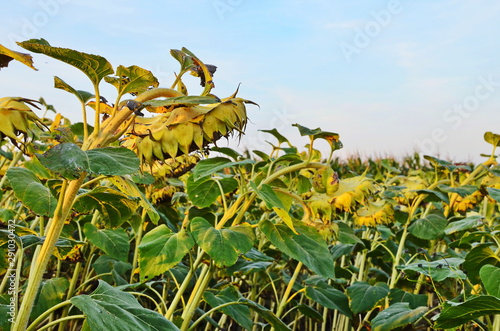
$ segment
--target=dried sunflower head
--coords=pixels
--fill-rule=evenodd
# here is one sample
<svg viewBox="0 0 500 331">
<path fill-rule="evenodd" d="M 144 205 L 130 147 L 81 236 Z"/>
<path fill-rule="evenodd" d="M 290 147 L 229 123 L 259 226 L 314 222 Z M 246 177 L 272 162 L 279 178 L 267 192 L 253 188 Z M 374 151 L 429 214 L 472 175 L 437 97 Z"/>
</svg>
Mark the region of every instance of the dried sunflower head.
<svg viewBox="0 0 500 331">
<path fill-rule="evenodd" d="M 411 176 L 407 177 L 404 177 L 399 180 L 399 186 L 405 187 L 400 191 L 400 195 L 394 198 L 399 203 L 405 205 L 409 205 L 414 198 L 418 196 L 418 193 L 414 191 L 424 189 L 428 187 L 428 183 L 424 178 L 417 176 Z"/>
<path fill-rule="evenodd" d="M 354 221 L 357 226 L 375 226 L 379 224 L 387 224 L 391 223 L 394 219 L 394 211 L 391 205 L 385 201 L 380 200 L 375 202 L 369 201 L 367 205 L 357 210 L 354 216 Z"/>
<path fill-rule="evenodd" d="M 350 178 L 340 180 L 339 184 L 338 189 L 333 195 L 330 202 L 335 209 L 342 211 L 351 211 L 355 204 L 361 202 L 367 198 L 370 193 L 374 190 L 373 182 L 369 179 L 363 176 L 357 176 Z"/>
<path fill-rule="evenodd" d="M 247 117 L 245 104 L 253 102 L 239 98 L 231 98 L 220 103 L 206 106 L 178 106 L 167 112 L 159 114 L 152 118 L 136 117 L 135 122 L 121 142 L 123 146 L 135 151 L 144 163 L 151 165 L 157 160 L 163 160 L 187 154 L 196 150 L 203 150 L 209 143 L 214 143 L 222 137 L 227 137 L 234 133 L 241 135 L 246 127 Z"/>
<path fill-rule="evenodd" d="M 30 122 L 34 123 L 41 128 L 45 127 L 40 118 L 31 110 L 30 106 L 40 109 L 35 103 L 38 101 L 17 97 L 5 97 L 0 99 L 0 139 L 7 137 L 15 144 L 18 143 L 25 143 L 28 137 L 29 127 Z M 24 139 L 20 139 L 20 134 Z"/>
</svg>

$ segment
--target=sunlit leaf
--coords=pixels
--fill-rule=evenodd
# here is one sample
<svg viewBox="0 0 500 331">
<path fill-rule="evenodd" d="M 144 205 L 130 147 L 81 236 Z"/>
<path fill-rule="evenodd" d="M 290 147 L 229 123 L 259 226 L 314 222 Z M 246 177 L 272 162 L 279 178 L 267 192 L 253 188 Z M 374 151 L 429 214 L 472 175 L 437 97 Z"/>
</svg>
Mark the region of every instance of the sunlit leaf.
<svg viewBox="0 0 500 331">
<path fill-rule="evenodd" d="M 93 190 L 79 195 L 76 200 L 74 206 L 75 209 L 82 213 L 91 212 L 97 209 L 100 213 L 104 222 L 105 222 L 108 227 L 117 227 L 129 219 L 132 214 L 136 211 L 137 206 L 137 202 L 113 189 L 104 187 L 98 187 Z"/>
<path fill-rule="evenodd" d="M 33 65 L 33 61 L 31 55 L 19 52 L 13 51 L 7 48 L 2 45 L 0 45 L 0 69 L 3 67 L 7 67 L 9 63 L 11 60 L 15 60 L 20 62 L 35 70 L 37 70 Z"/>
<path fill-rule="evenodd" d="M 146 91 L 151 88 L 158 87 L 159 83 L 157 79 L 150 71 L 134 65 L 127 67 L 121 65 L 116 68 L 116 77 L 108 76 L 104 77 L 104 80 L 109 83 L 116 87 L 120 96 L 129 93 L 136 95 Z"/>
<path fill-rule="evenodd" d="M 54 58 L 71 65 L 77 68 L 86 74 L 92 82 L 94 86 L 97 86 L 103 77 L 113 73 L 114 71 L 110 63 L 106 59 L 101 56 L 83 53 L 78 51 L 65 48 L 53 47 L 44 39 L 33 39 L 22 42 L 18 42 L 18 45 L 26 49 L 36 53 L 41 53 Z"/>
<path fill-rule="evenodd" d="M 313 271 L 326 278 L 334 278 L 334 265 L 333 260 L 324 239 L 315 229 L 303 224 L 300 222 L 295 222 L 294 227 L 298 234 L 294 233 L 286 224 L 274 224 L 270 221 L 264 220 L 259 223 L 259 228 L 273 244 L 280 250 L 289 256 L 301 262 Z"/>
<path fill-rule="evenodd" d="M 139 246 L 139 262 L 141 279 L 145 281 L 165 272 L 178 264 L 194 245 L 194 241 L 190 235 L 184 229 L 174 234 L 166 225 L 162 224 L 147 233 L 144 236 Z"/>
<path fill-rule="evenodd" d="M 144 194 L 133 181 L 127 178 L 118 176 L 108 178 L 122 193 L 134 198 L 139 198 L 139 203 L 143 209 L 145 209 L 151 221 L 156 225 L 161 217 L 156 209 L 146 197 Z"/>
<path fill-rule="evenodd" d="M 200 217 L 194 217 L 190 224 L 191 232 L 197 243 L 201 248 L 211 256 L 217 266 L 230 266 L 236 263 L 239 254 L 245 253 L 252 248 L 255 239 L 255 235 L 252 228 L 247 225 L 239 225 L 219 230 L 210 225 L 206 220 Z"/>
<path fill-rule="evenodd" d="M 500 135 L 492 132 L 485 132 L 484 136 L 484 140 L 489 143 L 496 147 L 500 146 Z"/>
</svg>

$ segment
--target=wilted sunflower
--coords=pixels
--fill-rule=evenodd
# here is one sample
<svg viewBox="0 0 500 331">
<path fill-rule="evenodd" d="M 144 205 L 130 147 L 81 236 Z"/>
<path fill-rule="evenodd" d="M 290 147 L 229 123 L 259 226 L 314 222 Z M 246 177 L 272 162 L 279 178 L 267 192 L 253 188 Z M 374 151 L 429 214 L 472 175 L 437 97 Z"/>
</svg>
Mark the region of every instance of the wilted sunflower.
<svg viewBox="0 0 500 331">
<path fill-rule="evenodd" d="M 17 97 L 5 97 L 0 99 L 0 139 L 7 137 L 15 144 L 18 142 L 25 143 L 28 137 L 29 125 L 30 122 L 34 123 L 41 128 L 45 126 L 40 119 L 32 110 L 29 106 L 39 109 L 39 107 L 34 103 L 38 101 Z M 23 137 L 22 141 L 19 136 Z"/>
<path fill-rule="evenodd" d="M 414 198 L 418 196 L 417 190 L 425 189 L 428 187 L 428 183 L 424 178 L 416 176 L 410 176 L 408 177 L 404 177 L 399 180 L 399 185 L 404 187 L 400 192 L 400 194 L 394 199 L 399 203 L 405 205 L 409 205 Z"/>
<path fill-rule="evenodd" d="M 358 176 L 341 180 L 340 180 L 338 189 L 333 195 L 330 202 L 335 209 L 342 211 L 351 211 L 355 204 L 363 201 L 374 189 L 373 182 L 369 179 L 363 176 Z"/>
<path fill-rule="evenodd" d="M 367 206 L 365 206 L 357 210 L 353 218 L 356 225 L 359 226 L 375 226 L 379 224 L 387 224 L 391 223 L 394 219 L 394 210 L 390 204 L 382 200 L 374 202 L 369 201 Z"/>
<path fill-rule="evenodd" d="M 231 98 L 219 103 L 202 106 L 198 105 L 192 106 L 179 105 L 151 118 L 137 117 L 134 123 L 122 141 L 123 146 L 135 151 L 143 162 L 150 165 L 157 160 L 163 160 L 187 154 L 196 150 L 203 150 L 209 143 L 214 143 L 222 137 L 227 137 L 234 133 L 242 135 L 247 122 L 247 117 L 245 103 L 255 103 L 241 98 Z"/>
<path fill-rule="evenodd" d="M 483 197 L 484 197 L 482 193 L 478 190 L 471 194 L 464 197 L 458 196 L 457 197 L 454 204 L 453 205 L 453 210 L 459 212 L 465 212 L 473 208 L 478 205 L 479 202 L 482 201 Z"/>
</svg>

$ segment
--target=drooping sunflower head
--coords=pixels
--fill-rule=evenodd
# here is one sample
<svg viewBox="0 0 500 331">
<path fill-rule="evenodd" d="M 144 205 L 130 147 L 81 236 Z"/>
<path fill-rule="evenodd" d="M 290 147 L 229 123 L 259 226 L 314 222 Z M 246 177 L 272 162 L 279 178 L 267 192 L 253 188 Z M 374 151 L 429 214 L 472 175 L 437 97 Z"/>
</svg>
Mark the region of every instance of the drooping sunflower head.
<svg viewBox="0 0 500 331">
<path fill-rule="evenodd" d="M 414 198 L 418 196 L 417 190 L 424 189 L 428 187 L 428 183 L 424 178 L 417 176 L 411 176 L 407 177 L 404 177 L 399 180 L 399 186 L 403 187 L 399 195 L 394 198 L 399 203 L 404 205 L 408 205 Z"/>
<path fill-rule="evenodd" d="M 367 205 L 362 207 L 356 211 L 353 218 L 356 225 L 361 227 L 362 226 L 375 226 L 379 224 L 387 224 L 391 223 L 394 219 L 394 211 L 391 205 L 385 201 L 380 200 L 375 202 L 369 201 Z"/>
<path fill-rule="evenodd" d="M 151 166 L 155 161 L 175 158 L 181 155 L 187 155 L 193 151 L 205 149 L 210 143 L 214 143 L 222 137 L 228 137 L 233 134 L 240 136 L 246 127 L 247 117 L 245 104 L 254 102 L 239 98 L 231 98 L 222 102 L 205 106 L 197 105 L 172 107 L 167 111 L 151 118 L 137 117 L 135 122 L 122 140 L 122 145 L 135 151 L 144 163 Z"/>
<path fill-rule="evenodd" d="M 340 180 L 339 184 L 338 189 L 333 195 L 330 202 L 335 209 L 342 211 L 351 211 L 355 204 L 361 202 L 367 198 L 370 193 L 374 190 L 373 182 L 369 179 L 363 176 L 357 176 L 350 178 Z"/>
<path fill-rule="evenodd" d="M 41 128 L 45 127 L 40 118 L 34 113 L 30 107 L 40 108 L 35 103 L 38 101 L 17 97 L 5 97 L 0 99 L 0 139 L 7 137 L 15 144 L 19 143 L 24 144 L 28 138 L 29 126 L 30 122 L 35 124 Z"/>
</svg>

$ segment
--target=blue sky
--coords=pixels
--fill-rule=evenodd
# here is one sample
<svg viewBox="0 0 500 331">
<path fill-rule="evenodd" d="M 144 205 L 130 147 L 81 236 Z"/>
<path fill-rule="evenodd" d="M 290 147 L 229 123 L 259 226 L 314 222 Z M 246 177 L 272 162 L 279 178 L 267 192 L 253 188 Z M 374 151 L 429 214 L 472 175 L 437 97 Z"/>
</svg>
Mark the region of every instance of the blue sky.
<svg viewBox="0 0 500 331">
<path fill-rule="evenodd" d="M 65 47 L 106 57 L 114 65 L 136 65 L 152 70 L 164 86 L 169 86 L 179 66 L 169 54 L 169 49 L 187 47 L 206 63 L 217 65 L 214 93 L 222 97 L 230 95 L 241 82 L 240 96 L 259 103 L 261 108 L 250 106 L 248 110 L 251 122 L 238 148 L 267 149 L 267 141 L 273 139 L 257 130 L 276 128 L 300 147 L 308 141 L 299 137 L 292 123 L 339 133 L 345 148 L 337 154 L 344 157 L 358 153 L 364 156 L 404 155 L 415 151 L 460 161 L 480 161 L 479 153 L 488 153 L 492 150 L 482 137 L 485 131 L 500 133 L 500 19 L 500 2 L 492 0 L 474 1 L 399 0 L 379 1 L 301 0 L 276 1 L 224 0 L 150 1 L 44 0 L 34 1 L 22 0 L 3 4 L 3 17 L 0 26 L 0 44 L 21 51 L 13 42 L 43 37 L 54 46 Z M 0 72 L 1 96 L 21 96 L 36 99 L 42 96 L 73 121 L 79 121 L 79 105 L 69 94 L 53 88 L 53 76 L 57 75 L 77 89 L 90 90 L 91 86 L 82 73 L 50 58 L 34 53 L 36 72 L 15 62 Z M 202 91 L 194 78 L 188 82 L 191 94 Z M 114 89 L 102 84 L 103 94 L 113 101 Z"/>
</svg>

